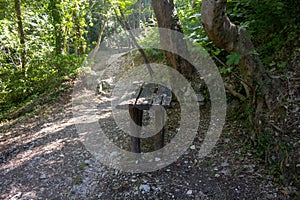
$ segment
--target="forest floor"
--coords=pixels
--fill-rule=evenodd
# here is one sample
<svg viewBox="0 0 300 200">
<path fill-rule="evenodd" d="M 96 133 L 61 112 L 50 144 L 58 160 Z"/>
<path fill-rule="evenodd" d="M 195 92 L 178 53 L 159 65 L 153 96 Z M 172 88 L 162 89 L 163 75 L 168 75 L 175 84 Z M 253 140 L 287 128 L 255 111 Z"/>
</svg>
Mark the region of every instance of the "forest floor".
<svg viewBox="0 0 300 200">
<path fill-rule="evenodd" d="M 227 120 L 220 138 L 213 151 L 203 159 L 199 159 L 197 153 L 201 145 L 201 139 L 196 138 L 192 146 L 175 162 L 164 168 L 154 172 L 142 173 L 127 173 L 106 167 L 94 158 L 81 141 L 76 128 L 77 121 L 73 119 L 72 102 L 72 88 L 59 95 L 54 102 L 36 106 L 34 112 L 10 121 L 1 124 L 0 129 L 0 156 L 0 199 L 200 199 L 220 199 L 224 200 L 243 199 L 296 199 L 296 188 L 280 186 L 274 178 L 270 176 L 264 166 L 247 148 L 240 139 L 241 135 L 246 134 L 240 125 Z M 98 122 L 109 129 L 114 130 L 115 125 L 112 121 L 112 117 L 108 113 L 108 117 L 102 119 Z M 116 65 L 116 70 L 127 62 L 126 58 L 122 58 Z M 101 102 L 107 101 L 106 96 L 99 95 L 97 99 Z M 209 104 L 202 106 L 204 114 L 209 108 Z M 126 143 L 126 137 L 117 141 Z M 172 133 L 172 128 L 167 126 L 168 131 Z"/>
</svg>

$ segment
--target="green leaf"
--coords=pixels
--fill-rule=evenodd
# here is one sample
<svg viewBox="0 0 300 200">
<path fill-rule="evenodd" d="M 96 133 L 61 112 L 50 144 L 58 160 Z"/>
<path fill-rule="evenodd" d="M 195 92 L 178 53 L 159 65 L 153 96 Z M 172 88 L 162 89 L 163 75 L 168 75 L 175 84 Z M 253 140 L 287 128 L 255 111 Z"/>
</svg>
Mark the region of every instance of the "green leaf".
<svg viewBox="0 0 300 200">
<path fill-rule="evenodd" d="M 233 52 L 225 57 L 227 58 L 226 64 L 229 65 L 234 65 L 232 64 L 238 65 L 242 57 L 241 55 L 236 53 L 237 52 Z"/>
</svg>

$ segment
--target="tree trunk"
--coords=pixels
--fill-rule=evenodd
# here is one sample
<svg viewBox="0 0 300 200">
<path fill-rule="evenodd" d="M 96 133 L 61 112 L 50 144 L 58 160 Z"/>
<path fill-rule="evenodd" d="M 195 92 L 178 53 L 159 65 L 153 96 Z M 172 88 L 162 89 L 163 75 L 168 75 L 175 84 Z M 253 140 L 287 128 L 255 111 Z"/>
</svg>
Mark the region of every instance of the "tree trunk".
<svg viewBox="0 0 300 200">
<path fill-rule="evenodd" d="M 107 18 L 104 18 L 104 19 L 101 24 L 101 26 L 98 37 L 97 43 L 94 50 L 92 55 L 92 59 L 93 59 L 95 58 L 97 53 L 99 49 L 100 44 L 102 39 L 102 36 L 104 32 L 107 20 Z"/>
<path fill-rule="evenodd" d="M 83 55 L 85 51 L 83 39 L 83 32 L 81 28 L 80 21 L 79 17 L 76 12 L 78 9 L 77 5 L 76 7 L 77 7 L 76 11 L 73 12 L 75 28 L 76 32 L 76 37 L 75 48 L 77 51 L 78 52 L 77 55 Z"/>
<path fill-rule="evenodd" d="M 53 22 L 52 23 L 54 27 L 55 45 L 55 54 L 58 55 L 62 54 L 62 49 L 64 45 L 62 44 L 64 43 L 63 38 L 61 26 L 61 16 L 59 10 L 60 9 L 56 6 L 60 3 L 59 2 L 58 0 L 51 0 L 50 3 L 50 10 L 52 17 Z"/>
<path fill-rule="evenodd" d="M 25 40 L 25 34 L 23 26 L 21 10 L 20 1 L 18 0 L 14 0 L 15 9 L 17 18 L 18 29 L 20 42 L 21 48 L 22 49 L 21 54 L 21 68 L 24 69 L 25 67 L 26 61 L 26 57 Z"/>
<path fill-rule="evenodd" d="M 138 0 L 137 5 L 137 9 L 136 18 L 137 16 L 136 25 L 136 29 L 140 29 L 141 28 L 140 24 L 141 26 L 141 16 L 142 4 L 142 0 Z"/>
<path fill-rule="evenodd" d="M 202 0 L 202 23 L 207 34 L 217 47 L 222 48 L 229 52 L 235 52 L 241 55 L 242 57 L 239 64 L 239 70 L 246 84 L 244 84 L 249 103 L 256 112 L 249 114 L 250 121 L 256 131 L 260 131 L 263 120 L 263 116 L 266 106 L 269 106 L 269 96 L 268 98 L 269 89 L 266 85 L 270 82 L 269 78 L 262 63 L 259 58 L 255 53 L 253 44 L 246 30 L 238 27 L 232 23 L 226 14 L 226 6 L 227 0 Z M 253 134 L 251 139 L 255 139 L 255 134 Z"/>
<path fill-rule="evenodd" d="M 159 28 L 164 28 L 173 30 L 182 33 L 182 29 L 173 0 L 152 0 L 152 6 L 157 19 Z M 173 49 L 180 54 L 181 51 L 185 52 L 189 52 L 187 46 L 183 38 L 178 38 L 174 35 L 164 34 L 167 32 L 160 31 L 160 43 L 163 49 Z M 168 63 L 180 72 L 184 74 L 188 77 L 190 77 L 192 73 L 192 66 L 185 61 L 178 55 L 171 52 L 164 51 L 165 57 Z"/>
</svg>

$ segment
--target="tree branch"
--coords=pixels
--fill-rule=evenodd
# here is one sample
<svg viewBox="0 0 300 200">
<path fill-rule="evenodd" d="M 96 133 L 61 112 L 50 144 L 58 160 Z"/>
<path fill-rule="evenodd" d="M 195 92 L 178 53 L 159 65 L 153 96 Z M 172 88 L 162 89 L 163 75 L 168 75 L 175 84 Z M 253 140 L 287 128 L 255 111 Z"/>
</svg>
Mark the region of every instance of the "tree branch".
<svg viewBox="0 0 300 200">
<path fill-rule="evenodd" d="M 233 89 L 233 86 L 227 83 L 224 83 L 225 89 L 231 94 L 235 97 L 236 97 L 243 101 L 244 100 L 247 98 L 243 95 L 237 92 Z"/>
<path fill-rule="evenodd" d="M 123 20 L 123 21 L 121 20 L 117 14 L 117 13 L 114 7 L 115 16 L 116 14 L 117 19 L 129 33 L 129 34 L 133 41 L 135 46 L 137 47 L 142 56 L 145 61 L 147 68 L 151 77 L 153 76 L 154 72 L 151 67 L 150 62 L 145 52 L 138 43 L 135 37 L 135 36 L 131 30 L 131 29 L 120 7 L 119 9 L 120 13 Z"/>
<path fill-rule="evenodd" d="M 233 72 L 231 72 L 233 75 L 235 77 L 240 81 L 245 84 L 250 88 L 252 88 L 248 83 L 235 73 Z M 216 56 L 213 54 L 211 54 L 218 62 L 224 66 L 224 67 L 229 68 L 229 66 L 228 66 L 223 62 Z"/>
<path fill-rule="evenodd" d="M 258 55 L 253 53 L 254 46 L 245 28 L 240 28 L 231 22 L 226 13 L 226 6 L 227 0 L 202 0 L 202 6 L 201 10 L 202 16 L 201 18 L 204 29 L 208 36 L 214 43 L 217 47 L 225 49 L 228 52 L 235 52 L 243 57 L 239 60 L 239 70 L 243 80 L 242 84 L 244 85 L 249 105 L 253 106 L 255 112 L 249 114 L 249 119 L 256 133 L 260 132 L 264 127 L 261 126 L 265 120 L 265 109 L 269 102 L 269 87 L 270 79 Z M 253 131 L 251 138 L 256 138 Z"/>
</svg>

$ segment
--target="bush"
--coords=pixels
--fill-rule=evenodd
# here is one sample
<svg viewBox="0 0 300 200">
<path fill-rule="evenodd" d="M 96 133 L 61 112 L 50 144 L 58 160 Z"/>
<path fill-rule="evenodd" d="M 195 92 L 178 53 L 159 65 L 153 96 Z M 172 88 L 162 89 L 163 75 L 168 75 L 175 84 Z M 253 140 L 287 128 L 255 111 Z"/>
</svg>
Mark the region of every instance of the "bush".
<svg viewBox="0 0 300 200">
<path fill-rule="evenodd" d="M 241 26 L 246 27 L 248 32 L 251 36 L 257 51 L 260 53 L 264 63 L 267 67 L 272 62 L 280 63 L 280 61 L 290 59 L 293 51 L 299 46 L 299 42 L 298 37 L 300 33 L 300 24 L 299 26 L 300 15 L 298 9 L 300 5 L 300 2 L 296 0 L 284 0 L 272 1 L 266 0 L 262 1 L 254 0 L 243 0 L 241 1 L 228 1 L 228 5 L 227 8 L 230 19 L 235 23 Z M 277 65 L 278 70 L 283 67 Z"/>
<path fill-rule="evenodd" d="M 32 60 L 27 64 L 26 69 L 19 68 L 13 67 L 4 67 L 0 68 L 0 104 L 1 112 L 5 112 L 12 107 L 17 106 L 27 99 L 34 95 L 37 96 L 47 91 L 52 89 L 59 88 L 62 82 L 75 78 L 78 70 L 84 58 L 78 56 L 70 55 L 61 55 L 51 59 L 51 57 L 43 59 L 36 60 Z"/>
</svg>

